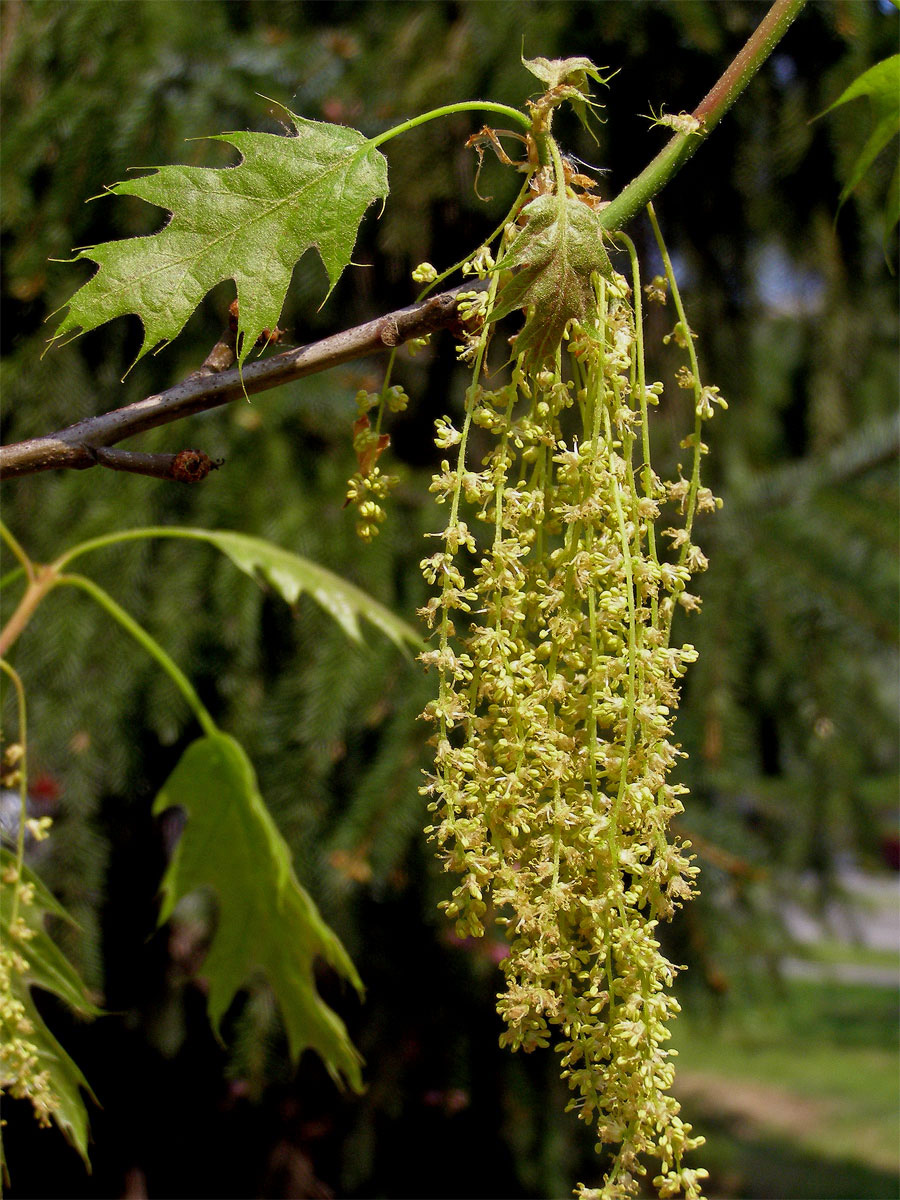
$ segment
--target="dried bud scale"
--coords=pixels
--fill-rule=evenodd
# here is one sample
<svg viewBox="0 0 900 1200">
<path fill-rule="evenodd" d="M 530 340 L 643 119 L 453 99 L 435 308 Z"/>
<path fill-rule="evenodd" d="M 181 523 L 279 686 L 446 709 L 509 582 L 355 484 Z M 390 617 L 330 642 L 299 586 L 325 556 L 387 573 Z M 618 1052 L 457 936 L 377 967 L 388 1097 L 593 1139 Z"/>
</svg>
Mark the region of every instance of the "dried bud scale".
<svg viewBox="0 0 900 1200">
<path fill-rule="evenodd" d="M 693 893 L 696 873 L 687 844 L 667 832 L 687 789 L 668 781 L 680 753 L 672 732 L 680 679 L 696 654 L 693 647 L 669 645 L 673 605 L 698 606 L 686 586 L 707 561 L 691 540 L 692 521 L 701 504 L 699 430 L 695 428 L 691 478 L 664 484 L 651 469 L 647 414 L 663 388 L 644 381 L 640 283 L 632 251 L 633 287 L 621 275 L 595 279 L 595 309 L 584 325 L 571 321 L 554 356 L 537 367 L 516 361 L 508 384 L 488 390 L 481 379 L 490 323 L 468 338 L 465 356 L 475 366 L 460 430 L 443 417 L 436 422 L 436 444 L 456 457 L 442 463 L 431 489 L 449 511 L 441 550 L 422 561 L 425 578 L 439 589 L 422 611 L 436 643 L 422 658 L 439 672 L 438 695 L 423 714 L 434 726 L 435 768 L 424 789 L 435 817 L 429 832 L 446 867 L 460 878 L 445 908 L 460 936 L 481 936 L 490 912 L 506 928 L 509 945 L 498 1009 L 506 1025 L 500 1043 L 527 1051 L 553 1043 L 574 1096 L 569 1106 L 598 1130 L 600 1146 L 613 1146 L 615 1157 L 601 1190 L 578 1187 L 581 1196 L 633 1196 L 648 1155 L 661 1163 L 654 1183 L 661 1195 L 697 1197 L 705 1171 L 683 1167 L 682 1154 L 698 1145 L 669 1090 L 674 1076 L 667 1025 L 679 1007 L 669 991 L 677 968 L 663 957 L 654 931 Z M 694 391 L 697 424 L 721 402 L 715 389 L 701 389 L 692 337 L 678 336 L 690 359 L 678 382 Z M 470 458 L 469 435 L 473 424 L 486 433 L 492 446 L 479 465 Z M 662 518 L 672 558 L 659 558 L 655 523 Z M 496 294 L 496 277 L 482 301 L 488 314 Z M 661 280 L 653 280 L 653 299 L 666 296 Z M 679 334 L 687 327 L 679 302 Z"/>
</svg>

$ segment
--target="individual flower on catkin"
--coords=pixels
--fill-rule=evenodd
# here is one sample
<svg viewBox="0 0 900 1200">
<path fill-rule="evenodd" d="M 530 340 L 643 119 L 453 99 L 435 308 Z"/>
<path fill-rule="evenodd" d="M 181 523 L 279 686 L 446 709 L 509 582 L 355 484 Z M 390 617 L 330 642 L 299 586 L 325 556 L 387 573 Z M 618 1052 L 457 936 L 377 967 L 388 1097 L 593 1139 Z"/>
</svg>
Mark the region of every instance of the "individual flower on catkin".
<svg viewBox="0 0 900 1200">
<path fill-rule="evenodd" d="M 689 477 L 665 484 L 651 469 L 648 415 L 663 386 L 645 384 L 640 283 L 632 246 L 633 289 L 622 275 L 594 276 L 595 307 L 589 321 L 570 321 L 554 356 L 537 363 L 517 358 L 508 383 L 488 390 L 482 379 L 489 325 L 472 337 L 466 352 L 475 365 L 461 430 L 442 417 L 437 423 L 437 446 L 456 452 L 456 464 L 443 461 L 431 489 L 450 510 L 441 548 L 422 563 L 425 578 L 439 589 L 422 611 L 438 642 L 422 659 L 439 670 L 439 692 L 423 714 L 434 725 L 435 768 L 425 788 L 436 822 L 428 828 L 446 868 L 462 877 L 445 907 L 460 936 L 481 936 L 490 905 L 510 941 L 498 1010 L 506 1026 L 500 1043 L 528 1051 L 554 1042 L 580 1118 L 598 1125 L 600 1148 L 612 1146 L 615 1157 L 600 1190 L 578 1187 L 580 1196 L 610 1199 L 634 1195 L 646 1155 L 661 1162 L 654 1183 L 660 1195 L 698 1197 L 705 1172 L 684 1167 L 682 1154 L 703 1143 L 679 1117 L 667 1025 L 679 1006 L 669 990 L 677 969 L 661 954 L 655 931 L 695 889 L 689 845 L 668 834 L 670 819 L 682 812 L 685 788 L 668 780 L 680 752 L 671 735 L 680 679 L 697 653 L 669 643 L 673 608 L 700 606 L 686 587 L 707 560 L 691 540 L 694 516 L 718 504 L 699 482 L 701 424 L 721 401 L 715 389 L 701 388 L 693 341 L 664 255 L 679 318 L 673 337 L 690 361 L 678 381 L 694 391 L 694 428 L 683 444 L 693 455 Z M 491 435 L 491 448 L 477 467 L 468 455 L 473 425 Z M 671 546 L 661 554 L 656 530 L 664 508 L 679 515 L 664 534 Z M 497 291 L 497 276 L 471 304 L 489 314 Z M 647 296 L 665 301 L 664 281 L 654 279 Z"/>
</svg>

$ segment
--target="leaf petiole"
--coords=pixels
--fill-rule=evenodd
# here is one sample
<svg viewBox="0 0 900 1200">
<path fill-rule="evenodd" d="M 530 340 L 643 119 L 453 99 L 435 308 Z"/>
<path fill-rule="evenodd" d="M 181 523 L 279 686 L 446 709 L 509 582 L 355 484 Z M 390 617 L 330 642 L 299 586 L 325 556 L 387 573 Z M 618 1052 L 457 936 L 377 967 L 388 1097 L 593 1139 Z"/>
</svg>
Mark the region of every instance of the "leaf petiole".
<svg viewBox="0 0 900 1200">
<path fill-rule="evenodd" d="M 25 573 L 25 569 L 22 565 L 12 569 L 0 578 L 0 594 L 11 584 L 18 580 Z"/>
<path fill-rule="evenodd" d="M 377 147 L 396 136 L 434 119 L 468 111 L 482 111 L 496 113 L 516 122 L 523 128 L 530 132 L 533 124 L 528 116 L 519 110 L 503 104 L 486 101 L 466 101 L 440 107 L 409 119 L 370 140 L 371 147 Z"/>
<path fill-rule="evenodd" d="M 18 727 L 17 736 L 23 752 L 19 767 L 19 786 L 20 806 L 16 846 L 16 885 L 13 892 L 12 910 L 9 926 L 14 929 L 17 920 L 20 897 L 20 883 L 22 879 L 22 869 L 24 861 L 28 790 L 27 773 L 27 711 L 24 685 L 19 675 L 5 659 L 0 658 L 0 668 L 12 682 L 16 690 L 17 700 Z"/>
<path fill-rule="evenodd" d="M 4 523 L 0 521 L 0 537 L 7 545 L 21 565 L 15 572 L 11 572 L 3 578 L 4 583 L 13 578 L 19 570 L 24 570 L 29 580 L 34 578 L 34 567 L 21 545 Z"/>
<path fill-rule="evenodd" d="M 218 728 L 190 682 L 174 661 L 155 639 L 103 589 L 87 577 L 71 574 L 58 576 L 56 583 L 78 587 L 89 595 L 133 637 L 152 658 L 162 667 L 182 694 L 205 733 L 210 736 L 218 734 Z"/>
</svg>

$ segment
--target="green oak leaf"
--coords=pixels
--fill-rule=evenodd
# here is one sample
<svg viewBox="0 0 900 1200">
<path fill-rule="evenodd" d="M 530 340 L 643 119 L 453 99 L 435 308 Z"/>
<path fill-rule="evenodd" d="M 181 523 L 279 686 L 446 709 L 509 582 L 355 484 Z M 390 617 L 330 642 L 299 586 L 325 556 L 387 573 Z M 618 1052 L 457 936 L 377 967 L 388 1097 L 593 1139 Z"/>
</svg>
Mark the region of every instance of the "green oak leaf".
<svg viewBox="0 0 900 1200">
<path fill-rule="evenodd" d="M 578 199 L 547 193 L 532 202 L 525 209 L 525 223 L 497 264 L 496 270 L 516 272 L 500 289 L 488 319 L 494 321 L 522 307 L 527 310 L 525 324 L 515 340 L 515 355 L 524 354 L 529 366 L 538 366 L 553 356 L 568 322 L 574 318 L 587 324 L 595 305 L 595 297 L 591 280 L 594 273 L 610 274 L 612 269 L 608 255 L 602 244 L 603 231 L 596 213 Z"/>
<path fill-rule="evenodd" d="M 36 874 L 23 864 L 21 878 L 31 895 L 27 901 L 20 896 L 18 914 L 31 932 L 30 938 L 21 946 L 22 955 L 28 965 L 23 974 L 13 973 L 11 981 L 13 996 L 23 1004 L 26 1018 L 33 1027 L 26 1039 L 34 1046 L 38 1059 L 36 1070 L 48 1072 L 49 1088 L 59 1103 L 52 1115 L 53 1120 L 90 1169 L 88 1154 L 88 1118 L 81 1092 L 83 1088 L 94 1100 L 93 1093 L 82 1072 L 52 1034 L 32 1000 L 31 989 L 37 987 L 54 994 L 80 1016 L 91 1019 L 102 1012 L 89 999 L 86 987 L 74 968 L 46 931 L 44 924 L 47 915 L 71 922 L 72 918 L 51 894 Z M 15 887 L 5 882 L 0 889 L 0 938 L 7 947 L 12 943 L 10 924 Z M 3 848 L 0 852 L 0 873 L 6 878 L 15 871 L 16 855 Z M 6 1042 L 17 1033 L 7 1028 L 5 1019 L 0 1016 L 0 1037 Z"/>
<path fill-rule="evenodd" d="M 301 594 L 307 593 L 331 616 L 336 620 L 351 639 L 361 641 L 359 622 L 363 618 L 377 627 L 401 648 L 407 645 L 422 650 L 422 639 L 411 626 L 359 588 L 317 564 L 265 540 L 238 532 L 187 527 L 183 528 L 152 527 L 142 530 L 131 531 L 131 535 L 181 537 L 208 542 L 230 558 L 237 567 L 258 582 L 267 582 L 290 604 L 294 604 Z"/>
<path fill-rule="evenodd" d="M 869 96 L 873 110 L 874 125 L 852 167 L 840 195 L 839 209 L 859 183 L 876 157 L 900 131 L 900 53 L 881 61 L 861 74 L 821 115 L 830 112 L 838 106 L 863 96 Z M 900 166 L 897 166 L 889 185 L 886 206 L 884 233 L 885 239 L 900 219 Z"/>
<path fill-rule="evenodd" d="M 52 340 L 88 331 L 122 314 L 137 313 L 144 325 L 144 340 L 136 361 L 151 349 L 175 338 L 206 294 L 228 277 L 236 283 L 239 313 L 238 365 L 242 364 L 264 330 L 277 327 L 294 266 L 306 251 L 315 246 L 328 273 L 329 293 L 349 263 L 359 225 L 369 204 L 388 195 L 387 162 L 370 140 L 351 128 L 306 120 L 286 110 L 295 128 L 293 137 L 242 131 L 214 136 L 238 149 L 243 159 L 233 167 L 218 169 L 175 165 L 159 167 L 153 174 L 110 186 L 109 193 L 135 196 L 171 212 L 169 223 L 153 235 L 110 242 L 82 249 L 76 258 L 88 258 L 100 265 L 97 273 L 69 300 L 67 313 Z"/>
<path fill-rule="evenodd" d="M 179 899 L 200 888 L 210 888 L 218 901 L 218 923 L 200 973 L 209 981 L 208 1008 L 211 1022 L 217 1031 L 238 990 L 263 974 L 277 997 L 287 1033 L 291 1056 L 296 1061 L 306 1048 L 315 1049 L 338 1084 L 346 1080 L 355 1091 L 362 1091 L 361 1060 L 339 1016 L 323 1002 L 315 987 L 314 962 L 320 956 L 362 994 L 364 989 L 354 966 L 336 935 L 323 921 L 311 897 L 301 886 L 292 868 L 290 852 L 263 803 L 250 759 L 236 740 L 219 731 L 192 742 L 153 803 L 154 815 L 176 806 L 186 812 L 186 824 L 163 880 L 161 923 L 170 917 Z"/>
</svg>

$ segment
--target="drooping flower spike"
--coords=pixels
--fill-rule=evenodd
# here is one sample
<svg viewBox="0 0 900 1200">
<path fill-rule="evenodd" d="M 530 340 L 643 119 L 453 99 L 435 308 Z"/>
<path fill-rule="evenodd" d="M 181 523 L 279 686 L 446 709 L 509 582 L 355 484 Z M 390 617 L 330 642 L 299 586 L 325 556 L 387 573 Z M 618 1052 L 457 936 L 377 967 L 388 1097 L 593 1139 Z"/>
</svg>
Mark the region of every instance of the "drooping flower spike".
<svg viewBox="0 0 900 1200">
<path fill-rule="evenodd" d="M 441 546 L 421 564 L 436 592 L 422 611 L 437 644 L 421 657 L 438 671 L 439 693 L 424 714 L 434 727 L 435 767 L 425 788 L 435 820 L 428 830 L 446 867 L 461 878 L 445 908 L 460 936 L 480 936 L 491 917 L 505 927 L 509 946 L 498 1010 L 506 1026 L 501 1043 L 527 1052 L 553 1043 L 574 1096 L 569 1106 L 598 1129 L 600 1147 L 615 1153 L 602 1187 L 578 1192 L 607 1199 L 634 1194 L 647 1156 L 659 1160 L 655 1184 L 661 1196 L 698 1197 L 705 1171 L 686 1168 L 682 1156 L 702 1142 L 682 1120 L 675 1100 L 668 1023 L 679 1007 L 670 990 L 677 968 L 661 954 L 655 928 L 693 894 L 696 873 L 687 844 L 668 832 L 686 789 L 669 778 L 680 753 L 672 733 L 680 677 L 696 655 L 693 647 L 669 642 L 674 605 L 699 606 L 687 585 L 707 561 L 691 539 L 694 514 L 717 503 L 699 484 L 700 429 L 719 393 L 701 386 L 693 344 L 679 299 L 676 338 L 688 353 L 694 429 L 684 443 L 693 455 L 687 477 L 664 483 L 651 468 L 649 414 L 663 387 L 645 381 L 640 281 L 632 246 L 632 283 L 614 271 L 592 275 L 589 317 L 564 321 L 550 350 L 531 331 L 514 357 L 508 382 L 488 388 L 484 376 L 485 353 L 497 305 L 498 276 L 471 302 L 485 319 L 462 353 L 474 365 L 461 429 L 439 418 L 436 445 L 455 452 L 434 477 L 432 490 L 449 511 Z M 474 430 L 490 448 L 473 462 Z M 665 288 L 655 279 L 648 295 L 665 301 Z M 660 556 L 659 521 L 672 551 Z M 531 311 L 525 326 L 533 332 L 541 314 Z M 667 285 L 678 295 L 667 256 Z"/>
</svg>

